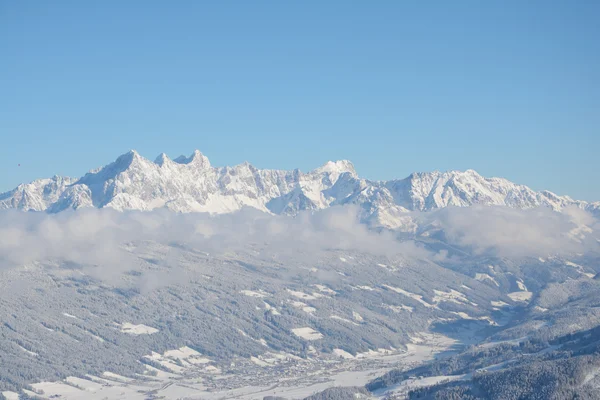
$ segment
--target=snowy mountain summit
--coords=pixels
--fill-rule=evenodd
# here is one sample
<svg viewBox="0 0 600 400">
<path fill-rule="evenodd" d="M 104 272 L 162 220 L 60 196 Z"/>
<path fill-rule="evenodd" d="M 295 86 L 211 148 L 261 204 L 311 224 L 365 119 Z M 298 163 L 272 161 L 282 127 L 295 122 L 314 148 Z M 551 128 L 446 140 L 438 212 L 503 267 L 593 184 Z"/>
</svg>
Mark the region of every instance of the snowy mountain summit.
<svg viewBox="0 0 600 400">
<path fill-rule="evenodd" d="M 0 194 L 0 209 L 13 208 L 28 211 L 44 211 L 52 213 L 85 207 L 108 207 L 120 210 L 150 210 L 163 207 L 180 212 L 198 212 L 225 213 L 235 211 L 247 206 L 275 214 L 294 215 L 302 210 L 317 210 L 336 205 L 357 204 L 364 210 L 365 221 L 393 228 L 407 211 L 428 211 L 448 206 L 499 205 L 523 209 L 539 206 L 546 206 L 558 211 L 567 206 L 576 206 L 597 214 L 600 210 L 600 202 L 592 203 L 574 200 L 567 196 L 559 196 L 547 191 L 535 192 L 526 186 L 516 184 L 501 178 L 484 178 L 473 170 L 461 171 L 414 173 L 404 179 L 385 181 L 371 181 L 359 178 L 352 163 L 346 160 L 329 162 L 310 172 L 275 170 L 260 170 L 247 163 L 229 167 L 216 167 L 198 150 L 188 157 L 182 156 L 172 160 L 163 153 L 152 162 L 132 150 L 104 167 L 91 171 L 79 179 L 57 176 L 20 185 L 11 191 Z"/>
</svg>

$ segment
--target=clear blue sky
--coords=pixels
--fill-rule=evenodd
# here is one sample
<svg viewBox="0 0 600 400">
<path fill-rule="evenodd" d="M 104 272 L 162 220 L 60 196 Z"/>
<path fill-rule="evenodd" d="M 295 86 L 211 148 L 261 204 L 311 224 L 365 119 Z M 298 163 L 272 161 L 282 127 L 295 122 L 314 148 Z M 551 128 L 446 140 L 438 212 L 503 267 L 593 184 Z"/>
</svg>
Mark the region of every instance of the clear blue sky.
<svg viewBox="0 0 600 400">
<path fill-rule="evenodd" d="M 487 176 L 501 176 L 532 187 L 587 200 L 600 200 L 600 2 L 592 0 L 494 1 L 182 1 L 0 1 L 0 191 L 9 190 L 21 182 L 54 175 L 79 176 L 133 148 L 152 160 L 162 151 L 173 157 L 200 149 L 216 165 L 232 165 L 247 160 L 258 167 L 309 170 L 331 159 L 352 159 L 360 175 L 372 179 L 403 178 L 413 171 L 474 169 Z"/>
</svg>

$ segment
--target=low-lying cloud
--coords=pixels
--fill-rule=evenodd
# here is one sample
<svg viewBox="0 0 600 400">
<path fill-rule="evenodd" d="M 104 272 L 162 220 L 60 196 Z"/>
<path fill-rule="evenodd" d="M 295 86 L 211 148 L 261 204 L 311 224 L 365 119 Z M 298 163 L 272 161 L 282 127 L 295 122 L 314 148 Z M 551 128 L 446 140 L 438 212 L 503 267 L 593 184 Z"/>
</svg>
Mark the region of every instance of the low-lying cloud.
<svg viewBox="0 0 600 400">
<path fill-rule="evenodd" d="M 390 257 L 400 256 L 409 259 L 442 263 L 447 261 L 446 252 L 430 253 L 419 242 L 424 232 L 440 232 L 448 244 L 460 247 L 477 255 L 486 254 L 510 257 L 535 256 L 576 252 L 597 251 L 600 246 L 596 237 L 600 227 L 597 219 L 580 209 L 568 209 L 561 213 L 542 208 L 523 211 L 504 207 L 492 207 L 446 208 L 432 212 L 407 214 L 419 227 L 414 236 L 399 240 L 396 232 L 371 230 L 361 220 L 361 208 L 351 207 L 333 207 L 316 213 L 302 213 L 295 217 L 272 216 L 253 209 L 245 209 L 235 213 L 216 216 L 204 214 L 180 214 L 165 210 L 120 212 L 110 209 L 84 209 L 51 215 L 43 213 L 26 213 L 12 210 L 0 211 L 0 268 L 14 267 L 37 261 L 51 260 L 85 266 L 103 266 L 95 269 L 97 277 L 102 278 L 132 269 L 138 255 L 127 251 L 127 244 L 149 241 L 173 248 L 172 243 L 211 253 L 233 252 L 257 245 L 271 254 L 302 254 L 309 259 L 326 250 L 355 251 Z"/>
<path fill-rule="evenodd" d="M 583 253 L 600 249 L 597 238 L 600 228 L 598 220 L 585 211 L 575 207 L 566 208 L 560 213 L 544 207 L 526 210 L 522 210 L 505 207 L 497 207 L 474 206 L 466 208 L 450 207 L 429 213 L 421 213 L 414 216 L 423 230 L 429 227 L 442 230 L 448 243 L 470 250 L 473 254 L 487 254 L 508 257 L 518 257 L 554 255 L 563 255 L 571 253 Z"/>
<path fill-rule="evenodd" d="M 3 266 L 20 265 L 30 262 L 48 259 L 54 259 L 83 264 L 97 264 L 118 262 L 124 255 L 123 245 L 129 242 L 150 241 L 165 244 L 177 243 L 200 248 L 211 252 L 234 251 L 253 243 L 265 245 L 275 250 L 304 249 L 308 251 L 316 249 L 341 249 L 363 251 L 383 255 L 412 250 L 412 245 L 398 242 L 391 232 L 374 232 L 359 221 L 358 210 L 353 207 L 336 207 L 317 213 L 305 213 L 293 218 L 269 215 L 253 209 L 245 209 L 235 213 L 215 216 L 204 214 L 180 214 L 165 210 L 146 212 L 133 211 L 121 212 L 110 209 L 84 209 L 56 214 L 31 213 L 9 210 L 0 212 L 0 257 Z M 414 247 L 414 255 L 419 255 L 418 249 Z"/>
</svg>

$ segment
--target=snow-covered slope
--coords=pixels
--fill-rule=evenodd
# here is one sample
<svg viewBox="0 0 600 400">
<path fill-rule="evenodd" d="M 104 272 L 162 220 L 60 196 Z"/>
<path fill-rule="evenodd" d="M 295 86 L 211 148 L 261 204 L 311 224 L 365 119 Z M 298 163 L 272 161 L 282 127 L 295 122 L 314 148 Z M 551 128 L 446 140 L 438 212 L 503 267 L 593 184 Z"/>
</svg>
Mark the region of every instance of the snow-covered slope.
<svg viewBox="0 0 600 400">
<path fill-rule="evenodd" d="M 13 208 L 29 211 L 57 212 L 84 207 L 109 207 L 119 210 L 149 210 L 162 207 L 181 212 L 228 213 L 247 206 L 276 214 L 293 215 L 302 210 L 316 210 L 342 204 L 356 204 L 361 206 L 369 222 L 389 227 L 402 226 L 403 214 L 411 210 L 427 211 L 448 206 L 499 205 L 523 209 L 539 206 L 546 206 L 558 211 L 567 206 L 576 206 L 598 214 L 600 210 L 600 202 L 590 203 L 574 200 L 566 196 L 558 196 L 548 191 L 536 192 L 523 185 L 518 185 L 501 178 L 484 178 L 473 170 L 423 173 L 414 173 L 405 179 L 388 181 L 370 181 L 359 178 L 350 161 L 329 162 L 310 172 L 274 170 L 260 170 L 247 163 L 229 167 L 213 167 L 206 156 L 196 151 L 189 157 L 181 156 L 172 161 L 163 153 L 153 162 L 140 156 L 136 151 L 130 151 L 105 167 L 91 171 L 79 179 L 59 177 L 37 180 L 0 195 L 0 209 Z"/>
</svg>

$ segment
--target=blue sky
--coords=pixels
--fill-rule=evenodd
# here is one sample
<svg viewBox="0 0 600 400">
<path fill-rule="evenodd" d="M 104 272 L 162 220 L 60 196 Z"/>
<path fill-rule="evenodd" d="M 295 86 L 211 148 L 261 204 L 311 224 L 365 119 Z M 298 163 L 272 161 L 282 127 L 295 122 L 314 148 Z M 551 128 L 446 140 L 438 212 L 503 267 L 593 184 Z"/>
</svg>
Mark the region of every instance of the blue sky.
<svg viewBox="0 0 600 400">
<path fill-rule="evenodd" d="M 486 176 L 501 176 L 523 184 L 587 200 L 600 200 L 600 23 L 600 1 L 375 1 L 176 1 L 0 1 L 0 191 L 9 190 L 19 183 L 56 174 L 79 176 L 133 148 L 152 160 L 162 151 L 173 157 L 200 149 L 216 165 L 230 165 L 248 161 L 260 168 L 312 169 L 331 159 L 351 159 L 360 175 L 372 179 L 403 178 L 413 171 L 474 169 Z"/>
</svg>

